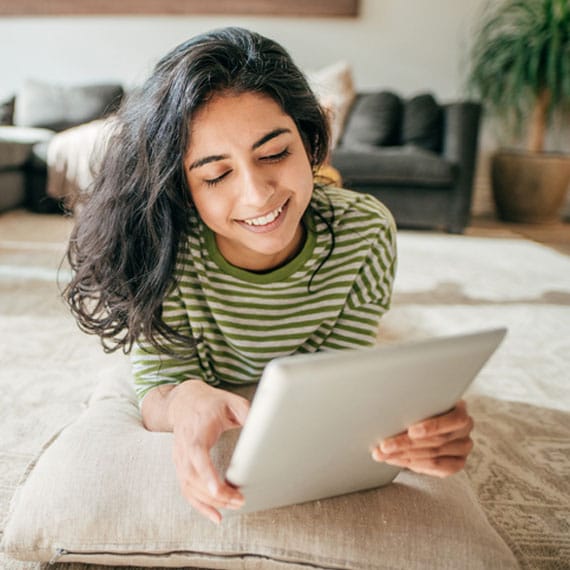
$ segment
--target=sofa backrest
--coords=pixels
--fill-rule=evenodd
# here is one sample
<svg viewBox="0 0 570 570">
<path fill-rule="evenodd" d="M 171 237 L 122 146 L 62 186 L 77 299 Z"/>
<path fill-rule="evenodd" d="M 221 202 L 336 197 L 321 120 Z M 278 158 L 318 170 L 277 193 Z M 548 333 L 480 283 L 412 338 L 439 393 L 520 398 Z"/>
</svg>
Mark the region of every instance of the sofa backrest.
<svg viewBox="0 0 570 570">
<path fill-rule="evenodd" d="M 103 117 L 117 108 L 124 94 L 122 86 L 118 84 L 97 84 L 74 86 L 66 86 L 31 80 L 28 80 L 16 95 L 13 116 L 13 122 L 15 126 L 48 128 L 55 131 L 59 131 Z"/>
<path fill-rule="evenodd" d="M 444 112 L 431 93 L 423 93 L 406 100 L 390 90 L 370 93 L 360 93 L 354 102 L 348 116 L 340 143 L 341 148 L 369 146 L 396 146 L 410 144 L 438 153 L 442 152 L 444 129 Z"/>
</svg>

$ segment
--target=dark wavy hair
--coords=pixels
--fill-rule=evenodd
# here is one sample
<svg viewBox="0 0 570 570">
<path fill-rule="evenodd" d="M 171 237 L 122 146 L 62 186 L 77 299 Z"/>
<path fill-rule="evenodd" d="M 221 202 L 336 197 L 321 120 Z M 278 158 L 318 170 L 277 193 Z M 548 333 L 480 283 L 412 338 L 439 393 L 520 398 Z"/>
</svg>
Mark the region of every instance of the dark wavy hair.
<svg viewBox="0 0 570 570">
<path fill-rule="evenodd" d="M 187 349 L 195 344 L 163 321 L 161 302 L 174 284 L 174 270 L 179 246 L 192 230 L 189 226 L 191 197 L 183 171 L 183 157 L 190 142 L 192 119 L 195 113 L 215 95 L 225 91 L 236 94 L 251 92 L 268 95 L 293 119 L 304 142 L 313 170 L 324 162 L 329 149 L 329 133 L 326 117 L 303 75 L 284 48 L 259 34 L 241 28 L 224 28 L 195 37 L 175 48 L 160 60 L 144 85 L 126 98 L 117 114 L 115 126 L 88 197 L 78 212 L 78 219 L 69 242 L 67 257 L 73 271 L 72 279 L 62 294 L 82 330 L 99 336 L 106 352 L 121 349 L 127 354 L 141 334 L 156 348 L 161 349 L 164 340 Z"/>
</svg>

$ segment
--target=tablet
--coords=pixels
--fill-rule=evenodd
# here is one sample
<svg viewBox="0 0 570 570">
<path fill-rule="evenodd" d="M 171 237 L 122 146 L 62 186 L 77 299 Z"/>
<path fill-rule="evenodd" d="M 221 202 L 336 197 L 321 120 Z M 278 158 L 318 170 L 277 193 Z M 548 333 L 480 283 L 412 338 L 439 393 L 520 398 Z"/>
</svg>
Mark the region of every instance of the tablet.
<svg viewBox="0 0 570 570">
<path fill-rule="evenodd" d="M 239 511 L 223 510 L 226 516 L 275 508 L 382 486 L 391 482 L 401 469 L 372 460 L 371 450 L 380 440 L 404 431 L 410 424 L 447 411 L 453 407 L 505 336 L 506 329 L 493 329 L 475 333 L 372 348 L 298 355 L 274 359 L 266 366 L 226 473 L 226 480 L 239 487 L 245 498 L 245 505 Z"/>
</svg>

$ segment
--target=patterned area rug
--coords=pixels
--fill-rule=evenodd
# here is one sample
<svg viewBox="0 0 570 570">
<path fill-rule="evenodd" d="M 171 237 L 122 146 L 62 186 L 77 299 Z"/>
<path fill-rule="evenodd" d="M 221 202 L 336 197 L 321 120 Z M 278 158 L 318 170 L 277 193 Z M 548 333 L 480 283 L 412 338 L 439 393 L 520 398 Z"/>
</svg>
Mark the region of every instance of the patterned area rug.
<svg viewBox="0 0 570 570">
<path fill-rule="evenodd" d="M 476 421 L 475 447 L 466 469 L 489 520 L 515 553 L 523 569 L 570 569 L 570 355 L 570 258 L 528 241 L 461 237 L 403 231 L 399 236 L 400 262 L 392 311 L 385 316 L 379 340 L 387 343 L 476 330 L 484 327 L 507 326 L 510 331 L 504 343 L 475 382 L 468 396 L 470 409 Z M 47 244 L 8 242 L 0 227 L 0 461 L 0 521 L 5 518 L 11 497 L 26 466 L 50 436 L 81 413 L 83 405 L 100 379 L 111 374 L 129 374 L 128 359 L 122 355 L 105 355 L 94 338 L 81 334 L 59 299 L 56 277 L 63 250 L 62 240 Z M 0 567 L 10 570 L 38 570 L 38 565 L 8 560 L 0 555 Z M 84 570 L 85 564 L 55 565 L 53 569 Z M 67 274 L 64 266 L 58 273 L 63 282 Z"/>
</svg>

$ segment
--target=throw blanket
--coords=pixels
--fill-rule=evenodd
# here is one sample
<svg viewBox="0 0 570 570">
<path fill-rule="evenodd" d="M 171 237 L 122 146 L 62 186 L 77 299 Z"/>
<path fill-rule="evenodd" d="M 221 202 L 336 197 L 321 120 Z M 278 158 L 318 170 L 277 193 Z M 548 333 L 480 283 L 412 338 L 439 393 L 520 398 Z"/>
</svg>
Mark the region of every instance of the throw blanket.
<svg viewBox="0 0 570 570">
<path fill-rule="evenodd" d="M 70 209 L 82 193 L 89 191 L 96 171 L 106 148 L 106 144 L 115 124 L 115 119 L 111 118 L 97 120 L 60 132 L 53 137 L 48 145 L 47 156 L 48 169 L 47 194 L 54 199 L 63 200 Z"/>
</svg>

